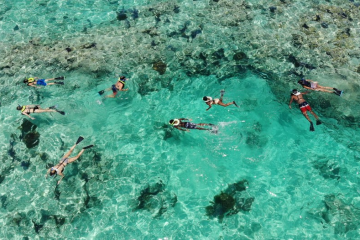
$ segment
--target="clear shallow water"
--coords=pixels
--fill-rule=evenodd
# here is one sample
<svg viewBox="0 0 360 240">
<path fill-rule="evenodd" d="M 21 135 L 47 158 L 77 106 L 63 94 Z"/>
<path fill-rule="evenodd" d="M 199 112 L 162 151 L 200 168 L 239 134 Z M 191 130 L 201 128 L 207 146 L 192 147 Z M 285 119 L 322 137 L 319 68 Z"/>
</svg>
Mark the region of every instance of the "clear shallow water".
<svg viewBox="0 0 360 240">
<path fill-rule="evenodd" d="M 27 237 L 31 238 L 136 239 L 352 239 L 358 238 L 358 162 L 360 157 L 351 139 L 358 134 L 357 130 L 336 125 L 337 121 L 319 114 L 324 124 L 316 127 L 315 133 L 308 132 L 308 123 L 294 104 L 292 110 L 271 91 L 267 81 L 249 72 L 245 74 L 219 82 L 215 76 L 172 79 L 167 87 L 161 87 L 144 95 L 139 94 L 140 81 L 136 73 L 132 73 L 128 86 L 130 91 L 119 94 L 119 98 L 102 100 L 96 93 L 115 82 L 115 73 L 99 76 L 72 71 L 67 73 L 66 85 L 62 87 L 52 86 L 37 91 L 23 87 L 12 88 L 10 81 L 5 84 L 13 93 L 1 108 L 1 138 L 2 157 L 0 190 L 1 196 L 0 220 L 2 224 L 1 238 L 8 239 Z M 231 184 L 244 179 L 249 182 L 245 195 L 255 198 L 249 212 L 241 212 L 225 218 L 221 224 L 216 218 L 210 219 L 206 216 L 205 208 L 213 198 Z M 41 135 L 38 147 L 28 150 L 19 139 L 22 118 L 14 107 L 30 102 L 46 107 L 57 104 L 60 109 L 66 111 L 66 116 L 40 114 L 33 122 L 38 126 L 37 130 Z M 48 165 L 56 164 L 60 158 L 72 145 L 80 135 L 86 138 L 74 152 L 89 144 L 95 144 L 94 148 L 87 150 L 79 160 L 66 168 L 64 180 L 57 189 L 55 180 L 44 178 Z M 212 123 L 219 126 L 218 134 L 202 131 L 181 132 L 167 126 L 168 119 L 181 117 L 192 118 L 194 123 Z M 138 196 L 148 183 L 152 186 L 161 180 L 165 186 L 164 191 L 151 198 L 152 207 L 136 210 Z M 225 102 L 236 100 L 240 108 L 215 106 L 206 113 L 206 106 L 201 100 L 204 95 L 218 96 L 221 89 L 226 89 Z M 335 96 L 326 96 L 329 100 L 339 101 Z M 8 154 L 12 148 L 15 153 L 15 158 Z M 317 99 L 312 94 L 310 103 Z M 30 163 L 27 169 L 23 162 Z M 163 212 L 159 217 L 160 205 Z M 43 76 L 48 76 L 42 68 Z M 11 134 L 16 134 L 15 141 Z"/>
</svg>

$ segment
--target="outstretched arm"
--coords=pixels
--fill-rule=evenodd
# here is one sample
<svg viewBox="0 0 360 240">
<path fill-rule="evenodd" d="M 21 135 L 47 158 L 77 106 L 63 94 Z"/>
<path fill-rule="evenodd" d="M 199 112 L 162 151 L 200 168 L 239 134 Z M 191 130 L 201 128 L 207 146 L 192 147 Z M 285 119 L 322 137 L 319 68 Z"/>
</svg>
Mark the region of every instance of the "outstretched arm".
<svg viewBox="0 0 360 240">
<path fill-rule="evenodd" d="M 58 180 L 57 184 L 60 184 L 61 180 L 64 178 L 64 174 L 60 172 L 59 174 L 61 177 L 59 181 Z"/>
<path fill-rule="evenodd" d="M 49 172 L 50 174 L 51 169 L 50 167 L 47 171 L 46 175 L 45 176 L 47 179 Z"/>
<path fill-rule="evenodd" d="M 182 131 L 186 131 L 189 132 L 190 130 L 180 127 L 174 127 Z"/>
<path fill-rule="evenodd" d="M 34 120 L 35 118 L 30 116 L 30 115 L 24 112 L 21 114 L 25 115 L 31 119 Z"/>
<path fill-rule="evenodd" d="M 291 110 L 291 105 L 293 101 L 293 97 L 292 95 L 289 103 L 289 107 Z"/>
<path fill-rule="evenodd" d="M 209 105 L 208 103 L 209 107 L 205 110 L 208 111 L 212 106 L 211 102 Z"/>
</svg>

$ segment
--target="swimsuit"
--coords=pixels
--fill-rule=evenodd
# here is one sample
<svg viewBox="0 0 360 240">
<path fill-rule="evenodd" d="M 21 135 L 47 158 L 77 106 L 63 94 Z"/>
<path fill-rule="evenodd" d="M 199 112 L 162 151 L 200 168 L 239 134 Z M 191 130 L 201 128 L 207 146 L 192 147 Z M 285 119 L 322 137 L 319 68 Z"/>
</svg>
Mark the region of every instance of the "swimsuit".
<svg viewBox="0 0 360 240">
<path fill-rule="evenodd" d="M 64 166 L 64 167 L 61 172 L 63 172 L 66 165 L 64 165 L 64 163 L 68 164 L 68 158 L 67 158 L 63 159 L 63 160 L 60 164 Z M 57 175 L 59 174 L 59 172 L 58 168 L 53 167 L 52 166 L 51 171 L 55 170 Z"/>
<path fill-rule="evenodd" d="M 299 103 L 299 107 L 303 114 L 304 113 L 307 111 L 311 111 L 312 110 L 309 104 L 305 101 L 306 102 L 304 102 L 300 104 Z"/>
<path fill-rule="evenodd" d="M 46 86 L 47 85 L 45 81 L 45 79 L 38 79 L 36 82 L 37 86 L 38 85 Z"/>
<path fill-rule="evenodd" d="M 217 104 L 221 101 L 218 99 L 214 99 L 213 102 L 215 104 Z"/>
<path fill-rule="evenodd" d="M 190 129 L 196 129 L 196 127 L 197 125 L 193 123 L 189 122 L 186 122 L 184 126 L 185 128 Z"/>
<path fill-rule="evenodd" d="M 113 87 L 111 88 L 113 92 L 113 94 L 115 97 L 118 91 L 120 91 L 116 88 L 115 84 L 111 86 Z"/>
</svg>

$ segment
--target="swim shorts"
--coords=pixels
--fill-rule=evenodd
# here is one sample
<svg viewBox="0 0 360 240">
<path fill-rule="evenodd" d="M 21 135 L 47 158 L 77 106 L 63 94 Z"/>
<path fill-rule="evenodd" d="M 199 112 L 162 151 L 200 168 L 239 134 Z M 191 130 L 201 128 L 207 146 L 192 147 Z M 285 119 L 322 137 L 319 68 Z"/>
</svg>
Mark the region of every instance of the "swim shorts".
<svg viewBox="0 0 360 240">
<path fill-rule="evenodd" d="M 303 114 L 304 113 L 307 111 L 311 111 L 312 109 L 309 104 L 305 101 L 306 102 L 304 102 L 300 104 L 299 103 L 299 107 Z"/>
<path fill-rule="evenodd" d="M 189 122 L 186 122 L 185 124 L 185 128 L 190 129 L 196 129 L 196 127 L 197 125 L 193 123 Z"/>
<path fill-rule="evenodd" d="M 113 95 L 116 96 L 116 95 L 118 91 L 118 90 L 115 85 L 112 85 L 112 88 L 111 88 L 113 92 Z"/>
<path fill-rule="evenodd" d="M 45 81 L 45 79 L 38 79 L 36 83 L 38 85 L 46 86 L 47 85 Z"/>
</svg>

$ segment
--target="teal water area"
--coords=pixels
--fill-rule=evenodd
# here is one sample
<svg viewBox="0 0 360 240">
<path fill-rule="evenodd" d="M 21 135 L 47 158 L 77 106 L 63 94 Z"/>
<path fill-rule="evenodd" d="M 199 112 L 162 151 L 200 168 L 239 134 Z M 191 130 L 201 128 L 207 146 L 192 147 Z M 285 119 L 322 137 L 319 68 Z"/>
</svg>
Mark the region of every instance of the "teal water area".
<svg viewBox="0 0 360 240">
<path fill-rule="evenodd" d="M 315 126 L 315 132 L 310 132 L 308 123 L 294 103 L 291 110 L 288 105 L 291 88 L 279 94 L 283 88 L 265 73 L 245 71 L 233 77 L 220 79 L 216 75 L 164 77 L 166 81 L 156 82 L 149 73 L 149 84 L 145 89 L 143 79 L 135 72 L 128 71 L 127 92 L 120 92 L 116 99 L 103 99 L 96 93 L 116 82 L 118 71 L 122 66 L 110 73 L 96 73 L 73 70 L 47 71 L 50 66 L 42 66 L 30 72 L 36 76 L 50 78 L 53 74 L 66 76 L 65 85 L 36 89 L 13 83 L 29 72 L 29 68 L 20 69 L 14 79 L 2 75 L 0 116 L 1 120 L 0 129 L 1 162 L 0 171 L 0 205 L 1 239 L 208 239 L 359 239 L 359 154 L 355 141 L 359 130 L 350 125 L 338 125 L 338 120 L 321 114 L 319 97 L 335 104 L 343 100 L 336 95 L 314 92 L 305 96 L 323 121 L 323 125 Z M 19 12 L 39 6 L 65 12 L 78 12 L 86 22 L 86 5 L 95 19 L 95 8 L 106 12 L 109 7 L 116 11 L 124 5 L 129 8 L 151 4 L 149 2 L 87 1 L 74 3 L 70 1 L 44 1 L 12 3 L 4 0 L 8 10 L 3 13 L 2 24 L 8 28 L 3 41 L 28 41 L 31 34 L 31 24 L 20 34 L 8 26 L 9 20 Z M 30 149 L 24 143 L 24 128 L 29 125 L 15 108 L 19 104 L 40 104 L 43 108 L 55 105 L 66 112 L 65 116 L 55 113 L 32 114 L 36 119 L 30 121 L 38 127 L 33 131 L 40 135 L 38 144 Z M 80 135 L 85 138 L 74 151 L 73 156 L 84 146 L 95 144 L 75 162 L 66 167 L 62 183 L 57 187 L 55 179 L 45 179 L 46 169 L 58 163 Z M 169 125 L 168 121 L 174 118 L 191 118 L 193 123 L 213 123 L 212 131 L 182 132 Z M 208 112 L 202 96 L 219 97 L 221 89 L 225 89 L 224 102 L 236 101 L 240 108 L 213 106 Z M 59 35 L 69 36 L 72 30 L 55 29 L 48 17 L 43 18 L 41 30 L 34 26 L 34 32 L 45 34 L 44 25 Z M 69 25 L 69 29 L 75 29 L 81 21 Z M 178 2 L 186 7 L 190 2 Z M 201 5 L 207 2 L 195 1 Z"/>
</svg>

